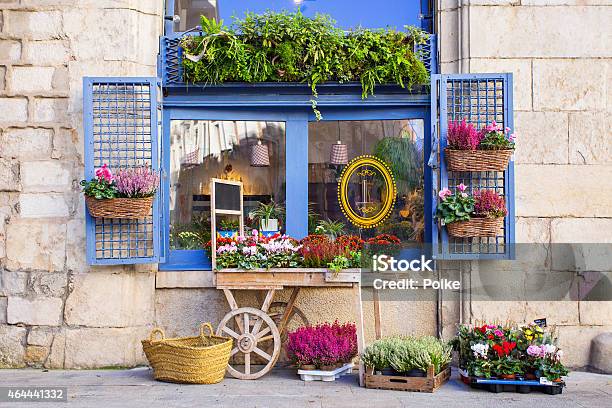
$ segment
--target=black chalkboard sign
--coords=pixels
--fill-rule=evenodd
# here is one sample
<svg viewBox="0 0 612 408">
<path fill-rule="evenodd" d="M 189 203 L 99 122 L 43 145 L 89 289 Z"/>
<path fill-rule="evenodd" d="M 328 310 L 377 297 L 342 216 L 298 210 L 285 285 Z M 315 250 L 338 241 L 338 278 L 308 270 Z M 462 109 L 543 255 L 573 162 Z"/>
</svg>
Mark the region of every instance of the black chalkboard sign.
<svg viewBox="0 0 612 408">
<path fill-rule="evenodd" d="M 233 211 L 241 211 L 241 187 L 240 185 L 215 182 L 213 185 L 215 189 L 214 195 L 215 199 L 215 209 L 218 211 L 228 210 Z"/>
</svg>

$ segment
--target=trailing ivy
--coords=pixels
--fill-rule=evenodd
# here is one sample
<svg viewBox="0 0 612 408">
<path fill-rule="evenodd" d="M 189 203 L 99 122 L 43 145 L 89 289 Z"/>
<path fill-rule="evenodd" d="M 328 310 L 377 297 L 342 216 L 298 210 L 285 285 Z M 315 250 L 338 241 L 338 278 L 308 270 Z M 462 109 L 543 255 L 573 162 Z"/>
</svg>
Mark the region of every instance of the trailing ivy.
<svg viewBox="0 0 612 408">
<path fill-rule="evenodd" d="M 373 94 L 376 84 L 392 83 L 407 88 L 428 83 L 428 74 L 424 65 L 415 51 L 417 45 L 425 43 L 429 35 L 419 29 L 407 26 L 405 32 L 388 29 L 373 30 L 360 28 L 346 32 L 336 27 L 330 16 L 320 14 L 313 18 L 306 17 L 298 11 L 294 13 L 282 12 L 267 12 L 263 14 L 248 13 L 244 19 L 235 19 L 231 27 L 201 16 L 202 35 L 183 37 L 181 45 L 185 52 L 184 65 L 184 74 L 186 81 L 195 83 L 216 84 L 227 82 L 303 82 L 309 84 L 316 99 L 318 84 L 331 81 L 344 82 L 361 81 L 363 98 Z M 316 112 L 316 103 L 313 98 L 313 108 Z"/>
</svg>

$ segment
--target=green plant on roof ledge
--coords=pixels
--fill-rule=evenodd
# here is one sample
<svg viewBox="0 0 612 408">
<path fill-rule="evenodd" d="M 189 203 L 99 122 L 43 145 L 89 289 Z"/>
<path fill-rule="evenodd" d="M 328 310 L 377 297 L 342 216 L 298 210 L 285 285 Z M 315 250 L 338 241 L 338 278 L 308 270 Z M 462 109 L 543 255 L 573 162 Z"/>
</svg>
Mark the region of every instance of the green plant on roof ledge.
<svg viewBox="0 0 612 408">
<path fill-rule="evenodd" d="M 335 26 L 335 21 L 328 15 L 318 14 L 312 19 L 298 12 L 268 12 L 261 14 L 247 13 L 245 19 L 235 19 L 231 27 L 201 16 L 202 35 L 186 36 L 180 42 L 185 54 L 183 61 L 185 81 L 194 83 L 215 84 L 227 82 L 298 82 L 310 84 L 314 98 L 318 97 L 316 86 L 325 82 L 361 82 L 363 99 L 373 94 L 376 84 L 395 84 L 407 88 L 428 83 L 429 75 L 416 50 L 417 46 L 427 42 L 428 34 L 418 28 L 406 26 L 406 32 L 393 29 L 356 29 L 346 32 Z M 315 102 L 312 108 L 317 111 Z"/>
</svg>

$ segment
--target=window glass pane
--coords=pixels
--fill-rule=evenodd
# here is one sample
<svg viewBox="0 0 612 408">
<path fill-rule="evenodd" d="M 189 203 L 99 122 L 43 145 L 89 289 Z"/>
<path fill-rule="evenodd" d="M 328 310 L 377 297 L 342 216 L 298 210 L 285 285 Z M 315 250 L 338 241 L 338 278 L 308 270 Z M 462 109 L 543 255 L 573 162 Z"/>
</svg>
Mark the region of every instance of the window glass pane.
<svg viewBox="0 0 612 408">
<path fill-rule="evenodd" d="M 269 203 L 273 200 L 282 205 L 285 201 L 285 122 L 243 121 L 210 121 L 174 120 L 171 123 L 170 148 L 170 249 L 200 249 L 211 238 L 210 223 L 210 179 L 215 178 L 240 181 L 243 183 L 245 228 L 256 228 L 255 222 L 247 219 L 250 212 L 257 208 L 260 203 Z M 223 226 L 218 222 L 223 218 L 217 217 L 218 230 Z"/>
<path fill-rule="evenodd" d="M 422 242 L 424 230 L 423 161 L 424 123 L 422 119 L 412 120 L 342 121 L 322 121 L 309 123 L 309 201 L 312 214 L 309 229 L 311 234 L 319 220 L 339 221 L 345 224 L 344 232 L 359 235 L 365 239 L 382 233 L 393 234 L 406 243 Z M 396 201 L 390 216 L 377 227 L 369 229 L 360 229 L 351 224 L 342 212 L 338 197 L 338 180 L 345 165 L 331 165 L 331 148 L 338 140 L 347 146 L 348 161 L 360 155 L 375 155 L 388 164 L 395 179 L 397 190 Z M 349 199 L 353 208 L 365 208 L 369 205 L 380 204 L 384 191 L 384 186 L 374 177 L 365 177 L 355 176 L 350 178 Z"/>
<path fill-rule="evenodd" d="M 232 16 L 243 17 L 246 11 L 262 13 L 268 10 L 280 11 L 284 10 L 293 11 L 300 9 L 303 14 L 312 17 L 318 13 L 330 14 L 337 22 L 338 26 L 347 29 L 361 26 L 367 28 L 383 28 L 389 26 L 403 29 L 403 25 L 412 25 L 419 26 L 420 1 L 381 0 L 374 2 L 367 0 L 336 0 L 330 1 L 318 0 L 219 0 L 219 17 L 229 24 Z"/>
<path fill-rule="evenodd" d="M 174 30 L 182 32 L 192 28 L 200 24 L 200 16 L 203 15 L 209 18 L 217 18 L 217 0 L 175 0 L 175 7 L 174 14 L 180 16 L 180 21 L 175 24 Z"/>
</svg>

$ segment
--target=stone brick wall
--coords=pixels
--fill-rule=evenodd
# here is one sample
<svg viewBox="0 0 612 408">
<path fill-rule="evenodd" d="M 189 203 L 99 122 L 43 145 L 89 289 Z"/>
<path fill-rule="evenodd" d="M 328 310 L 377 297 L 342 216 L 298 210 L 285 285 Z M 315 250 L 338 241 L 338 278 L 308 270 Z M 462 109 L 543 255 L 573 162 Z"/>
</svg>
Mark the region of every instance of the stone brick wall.
<svg viewBox="0 0 612 408">
<path fill-rule="evenodd" d="M 441 63 L 443 72 L 513 72 L 515 120 L 518 143 L 515 159 L 516 169 L 517 240 L 521 242 L 556 243 L 608 243 L 612 241 L 612 116 L 612 28 L 612 4 L 605 0 L 440 0 L 438 19 L 440 25 Z M 582 368 L 589 364 L 590 340 L 599 333 L 612 330 L 612 302 L 566 302 L 562 303 L 538 302 L 491 304 L 465 304 L 466 320 L 481 318 L 522 321 L 549 315 L 549 322 L 559 326 L 560 340 L 566 350 L 568 363 Z M 473 273 L 493 272 L 500 269 L 500 263 L 491 264 L 481 263 L 462 266 Z"/>
<path fill-rule="evenodd" d="M 155 289 L 155 267 L 88 267 L 85 261 L 84 208 L 78 185 L 83 172 L 82 79 L 85 75 L 115 76 L 155 76 L 155 58 L 162 27 L 162 1 L 145 0 L 0 0 L 0 367 L 42 366 L 52 368 L 77 368 L 136 365 L 144 362 L 139 343 L 155 322 L 167 328 L 169 334 L 189 334 L 204 317 L 218 321 L 227 309 L 222 296 L 214 289 Z M 517 237 L 524 242 L 600 242 L 612 240 L 612 165 L 610 129 L 611 92 L 610 33 L 611 8 L 608 1 L 477 0 L 473 1 L 440 0 L 441 63 L 444 72 L 514 71 L 516 128 L 521 140 L 517 152 Z M 571 366 L 587 366 L 590 339 L 599 332 L 612 330 L 610 304 L 576 303 L 481 304 L 467 300 L 462 305 L 455 301 L 444 302 L 440 316 L 446 336 L 453 332 L 456 323 L 480 318 L 526 320 L 547 315 L 552 323 L 558 323 Z M 435 334 L 435 305 L 431 302 L 382 302 L 384 333 L 407 332 Z M 351 320 L 353 303 L 348 292 L 306 291 L 297 303 L 311 322 L 334 319 Z M 465 279 L 480 274 L 507 272 L 503 263 L 445 264 L 453 270 L 460 266 Z M 373 337 L 371 302 L 365 301 L 368 339 Z M 599 200 L 591 200 L 595 189 Z"/>
<path fill-rule="evenodd" d="M 85 262 L 84 211 L 78 184 L 83 174 L 82 78 L 86 75 L 115 76 L 155 76 L 158 40 L 162 27 L 162 2 L 149 0 L 5 0 L 0 3 L 0 350 L 0 367 L 36 366 L 77 368 L 115 365 L 130 366 L 143 362 L 139 341 L 147 332 L 154 319 L 154 273 L 127 267 L 89 269 Z"/>
</svg>

